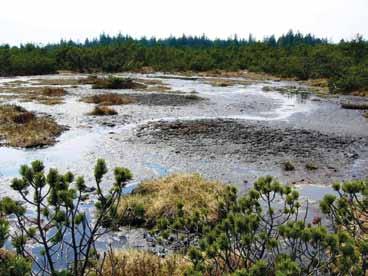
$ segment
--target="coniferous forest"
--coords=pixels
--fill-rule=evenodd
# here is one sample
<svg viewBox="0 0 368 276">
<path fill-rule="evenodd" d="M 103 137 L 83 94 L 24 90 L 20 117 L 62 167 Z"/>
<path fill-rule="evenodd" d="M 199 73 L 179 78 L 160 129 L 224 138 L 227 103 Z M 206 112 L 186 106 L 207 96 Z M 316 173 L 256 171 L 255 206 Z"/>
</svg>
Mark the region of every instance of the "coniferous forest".
<svg viewBox="0 0 368 276">
<path fill-rule="evenodd" d="M 368 43 L 363 37 L 359 36 L 350 41 L 342 41 L 333 44 L 326 39 L 321 39 L 309 34 L 305 35 L 291 31 L 278 38 L 271 36 L 259 41 L 250 35 L 248 39 L 240 39 L 236 37 L 225 40 L 211 40 L 205 36 L 199 37 L 183 36 L 179 38 L 173 37 L 165 39 L 146 38 L 136 39 L 124 35 L 110 36 L 103 33 L 98 39 L 88 40 L 83 43 L 68 41 L 42 46 L 31 44 L 16 46 L 0 45 L 0 76 L 29 75 L 35 75 L 55 73 L 60 70 L 69 70 L 79 72 L 105 72 L 109 73 L 127 71 L 138 71 L 148 67 L 156 71 L 175 72 L 191 71 L 200 72 L 214 70 L 223 70 L 227 71 L 248 70 L 254 72 L 261 72 L 288 78 L 295 78 L 301 80 L 325 78 L 329 80 L 330 91 L 336 93 L 348 93 L 354 91 L 364 91 L 368 89 Z"/>
</svg>

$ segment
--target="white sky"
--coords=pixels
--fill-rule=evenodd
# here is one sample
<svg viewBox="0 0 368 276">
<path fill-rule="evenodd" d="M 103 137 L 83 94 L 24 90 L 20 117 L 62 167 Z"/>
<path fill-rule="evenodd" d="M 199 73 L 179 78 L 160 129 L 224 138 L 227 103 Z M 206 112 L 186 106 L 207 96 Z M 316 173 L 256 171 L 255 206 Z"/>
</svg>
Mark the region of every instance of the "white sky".
<svg viewBox="0 0 368 276">
<path fill-rule="evenodd" d="M 87 37 L 95 37 L 102 33 L 115 34 L 119 32 L 137 37 L 144 36 L 166 37 L 170 35 L 179 36 L 183 34 L 200 35 L 204 33 L 211 38 L 226 38 L 235 34 L 241 37 L 247 37 L 250 32 L 258 38 L 273 34 L 279 35 L 291 29 L 338 41 L 342 38 L 349 39 L 353 38 L 358 32 L 368 39 L 368 0 L 216 0 L 70 0 L 1 0 L 0 9 L 0 43 L 6 43 L 15 44 L 29 42 L 56 42 L 63 38 L 83 41 Z"/>
</svg>

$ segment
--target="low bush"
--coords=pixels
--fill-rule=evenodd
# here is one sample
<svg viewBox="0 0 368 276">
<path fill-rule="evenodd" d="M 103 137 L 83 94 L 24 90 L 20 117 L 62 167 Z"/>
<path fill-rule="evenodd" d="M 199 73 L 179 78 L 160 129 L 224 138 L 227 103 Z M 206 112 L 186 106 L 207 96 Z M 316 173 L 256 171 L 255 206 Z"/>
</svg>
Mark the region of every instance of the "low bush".
<svg viewBox="0 0 368 276">
<path fill-rule="evenodd" d="M 284 171 L 294 171 L 295 169 L 295 167 L 291 161 L 287 161 L 283 163 L 283 167 Z"/>
</svg>

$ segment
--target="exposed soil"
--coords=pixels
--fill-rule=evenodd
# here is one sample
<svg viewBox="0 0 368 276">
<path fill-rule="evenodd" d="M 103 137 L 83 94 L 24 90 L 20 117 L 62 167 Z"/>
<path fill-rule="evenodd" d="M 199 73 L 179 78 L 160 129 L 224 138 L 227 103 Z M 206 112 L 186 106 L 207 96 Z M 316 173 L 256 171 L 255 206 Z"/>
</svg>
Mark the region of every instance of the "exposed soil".
<svg viewBox="0 0 368 276">
<path fill-rule="evenodd" d="M 324 179 L 322 171 L 329 170 L 329 174 L 337 173 L 340 169 L 351 166 L 353 162 L 359 158 L 361 147 L 368 147 L 368 137 L 341 136 L 333 134 L 325 134 L 318 131 L 286 127 L 274 127 L 264 123 L 255 121 L 243 121 L 216 119 L 214 120 L 166 121 L 160 121 L 141 126 L 137 131 L 137 137 L 148 143 L 168 145 L 174 148 L 183 155 L 190 155 L 195 154 L 207 158 L 228 155 L 247 163 L 260 164 L 270 163 L 277 164 L 281 167 L 284 162 L 289 161 L 295 165 L 296 173 L 310 171 L 313 163 L 313 171 L 321 171 L 315 175 L 321 177 L 320 181 Z"/>
</svg>

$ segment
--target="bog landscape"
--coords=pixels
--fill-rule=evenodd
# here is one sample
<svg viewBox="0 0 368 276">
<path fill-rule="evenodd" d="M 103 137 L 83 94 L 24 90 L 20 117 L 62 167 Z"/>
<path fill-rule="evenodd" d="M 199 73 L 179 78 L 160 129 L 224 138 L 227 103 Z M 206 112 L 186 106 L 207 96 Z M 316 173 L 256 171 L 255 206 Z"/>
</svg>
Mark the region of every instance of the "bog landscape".
<svg viewBox="0 0 368 276">
<path fill-rule="evenodd" d="M 129 36 L 104 34 L 84 42 L 62 40 L 58 43 L 12 45 L 2 44 L 0 50 L 0 275 L 94 275 L 98 276 L 191 275 L 368 275 L 368 41 L 358 34 L 352 39 L 335 42 L 309 34 L 290 31 L 280 36 L 269 36 L 263 39 L 249 38 L 210 39 L 205 36 L 181 36 L 165 38 L 136 38 Z"/>
</svg>

